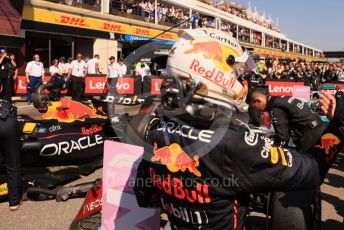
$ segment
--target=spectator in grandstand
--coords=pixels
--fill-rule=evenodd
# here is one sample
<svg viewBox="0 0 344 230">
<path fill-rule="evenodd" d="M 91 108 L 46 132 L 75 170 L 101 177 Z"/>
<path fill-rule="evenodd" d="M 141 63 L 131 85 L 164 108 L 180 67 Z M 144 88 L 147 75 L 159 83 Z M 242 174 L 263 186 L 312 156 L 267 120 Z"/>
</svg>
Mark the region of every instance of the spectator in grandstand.
<svg viewBox="0 0 344 230">
<path fill-rule="evenodd" d="M 307 84 L 305 85 L 310 85 L 311 83 L 316 77 L 311 64 L 307 63 L 306 62 L 305 68 L 303 74 L 304 82 Z"/>
<path fill-rule="evenodd" d="M 343 82 L 344 82 L 344 64 L 342 64 L 338 74 L 338 81 Z"/>
<path fill-rule="evenodd" d="M 98 74 L 100 73 L 99 68 L 99 61 L 100 57 L 97 53 L 96 55 L 95 53 L 94 58 L 93 58 L 87 61 L 87 73 L 90 74 Z"/>
<path fill-rule="evenodd" d="M 49 70 L 50 76 L 54 76 L 55 74 L 62 75 L 62 73 L 60 69 L 58 68 L 59 62 L 57 59 L 54 59 L 51 66 L 50 66 Z"/>
<path fill-rule="evenodd" d="M 336 72 L 335 68 L 333 64 L 330 64 L 329 67 L 324 73 L 321 80 L 322 82 L 323 83 L 331 81 L 337 81 L 338 79 L 337 70 Z"/>
<path fill-rule="evenodd" d="M 297 65 L 299 66 L 296 66 L 295 73 L 295 80 L 298 82 L 303 81 L 304 73 L 303 74 L 303 69 L 301 65 Z"/>
<path fill-rule="evenodd" d="M 140 0 L 142 1 L 139 3 L 139 8 L 140 16 L 143 17 L 145 16 L 146 6 L 147 5 L 144 0 Z"/>
<path fill-rule="evenodd" d="M 197 12 L 196 11 L 193 15 L 192 20 L 191 24 L 192 22 L 192 28 L 194 29 L 198 28 L 199 22 L 199 13 Z"/>
</svg>

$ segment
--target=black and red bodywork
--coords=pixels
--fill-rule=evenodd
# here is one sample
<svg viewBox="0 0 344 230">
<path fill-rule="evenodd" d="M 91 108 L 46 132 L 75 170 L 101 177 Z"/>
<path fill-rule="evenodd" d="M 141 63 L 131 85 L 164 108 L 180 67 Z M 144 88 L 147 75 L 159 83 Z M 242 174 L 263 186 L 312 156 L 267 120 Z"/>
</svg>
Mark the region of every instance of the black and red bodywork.
<svg viewBox="0 0 344 230">
<path fill-rule="evenodd" d="M 44 114 L 42 119 L 34 119 L 27 117 L 19 116 L 18 118 L 21 128 L 21 137 L 22 141 L 21 154 L 21 162 L 23 178 L 23 186 L 24 191 L 32 187 L 36 188 L 53 189 L 60 185 L 63 185 L 73 180 L 80 178 L 81 175 L 88 175 L 98 168 L 102 167 L 103 153 L 103 144 L 106 139 L 116 139 L 116 135 L 113 130 L 105 109 L 107 105 L 96 101 L 87 103 L 76 102 L 68 99 L 63 99 L 57 102 L 53 102 L 46 113 Z M 0 155 L 0 185 L 6 184 L 6 174 L 4 162 Z M 4 198 L 8 193 L 4 192 L 0 194 L 0 198 Z"/>
</svg>

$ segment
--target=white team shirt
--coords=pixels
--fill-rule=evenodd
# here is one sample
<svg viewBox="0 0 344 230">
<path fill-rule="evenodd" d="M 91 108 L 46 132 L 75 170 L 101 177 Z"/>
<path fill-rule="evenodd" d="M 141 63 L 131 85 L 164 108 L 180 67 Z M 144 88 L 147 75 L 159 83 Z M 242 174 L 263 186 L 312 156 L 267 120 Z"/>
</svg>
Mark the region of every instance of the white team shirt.
<svg viewBox="0 0 344 230">
<path fill-rule="evenodd" d="M 111 63 L 113 64 L 109 64 L 108 67 L 108 76 L 109 78 L 113 78 L 122 77 L 121 68 L 119 64 L 117 63 Z"/>
<path fill-rule="evenodd" d="M 53 64 L 51 67 L 50 65 L 49 72 L 52 76 L 53 75 L 57 73 L 58 74 L 60 74 L 61 73 L 58 67 L 55 67 Z"/>
<path fill-rule="evenodd" d="M 125 64 L 119 65 L 121 64 L 118 64 L 120 71 L 120 72 L 122 75 L 122 76 L 127 74 L 127 66 Z"/>
<path fill-rule="evenodd" d="M 97 58 L 94 58 L 90 59 L 87 63 L 87 68 L 88 72 L 86 73 L 91 74 L 97 74 L 96 70 L 96 66 L 97 62 L 99 65 L 99 60 Z"/>
<path fill-rule="evenodd" d="M 82 60 L 79 63 L 78 60 L 73 60 L 69 68 L 70 69 L 72 70 L 71 75 L 78 77 L 84 77 L 86 68 L 86 62 Z"/>
<path fill-rule="evenodd" d="M 69 63 L 63 63 L 59 62 L 58 67 L 59 71 L 60 69 L 61 74 L 67 74 L 69 69 Z"/>
<path fill-rule="evenodd" d="M 29 76 L 37 77 L 41 77 L 43 76 L 45 71 L 44 72 L 44 67 L 42 62 L 40 62 L 30 61 L 27 65 L 25 71 L 26 72 L 30 75 Z"/>
</svg>

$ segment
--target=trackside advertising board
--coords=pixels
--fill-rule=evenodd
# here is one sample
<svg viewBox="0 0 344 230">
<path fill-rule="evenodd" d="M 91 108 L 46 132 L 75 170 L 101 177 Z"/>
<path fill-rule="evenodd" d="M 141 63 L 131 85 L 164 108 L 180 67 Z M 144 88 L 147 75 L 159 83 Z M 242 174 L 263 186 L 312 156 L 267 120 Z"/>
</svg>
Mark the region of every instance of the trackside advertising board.
<svg viewBox="0 0 344 230">
<path fill-rule="evenodd" d="M 118 78 L 114 79 L 115 91 L 115 95 L 139 96 L 146 95 L 160 95 L 160 89 L 163 79 L 162 77 L 158 77 L 154 76 L 145 77 L 142 82 L 141 77 L 126 76 L 122 78 Z M 88 96 L 105 95 L 109 92 L 109 84 L 106 79 L 106 75 L 87 75 L 84 80 L 85 85 L 85 89 L 84 94 Z M 274 96 L 294 96 L 294 89 L 301 90 L 305 86 L 304 82 L 283 81 L 271 80 L 270 81 L 266 81 L 270 94 Z M 15 91 L 16 95 L 27 95 L 26 80 L 24 75 L 19 75 L 15 83 Z M 335 82 L 326 84 L 337 88 L 342 91 L 344 91 L 344 83 Z M 330 94 L 335 94 L 336 90 L 322 90 L 332 93 Z M 49 81 L 50 76 L 45 76 L 45 82 Z M 242 83 L 247 87 L 247 80 Z"/>
<path fill-rule="evenodd" d="M 125 229 L 136 230 L 160 229 L 160 209 L 140 208 L 137 203 L 133 188 L 136 178 L 137 169 L 143 154 L 143 148 L 141 147 L 110 141 L 105 141 L 104 149 L 103 180 L 103 191 L 102 222 L 101 226 L 102 230 Z"/>
</svg>

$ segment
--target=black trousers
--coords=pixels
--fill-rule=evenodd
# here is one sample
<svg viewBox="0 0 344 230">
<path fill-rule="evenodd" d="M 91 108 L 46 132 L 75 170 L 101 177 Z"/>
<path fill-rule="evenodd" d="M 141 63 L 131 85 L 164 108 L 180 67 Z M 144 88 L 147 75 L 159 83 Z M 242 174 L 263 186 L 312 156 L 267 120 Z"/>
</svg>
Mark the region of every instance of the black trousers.
<svg viewBox="0 0 344 230">
<path fill-rule="evenodd" d="M 301 136 L 295 139 L 293 137 L 293 142 L 295 143 L 296 147 L 296 149 L 300 152 L 305 152 L 318 143 L 321 138 L 323 132 L 326 128 L 326 127 L 325 123 L 321 122 L 318 126 L 312 129 L 310 128 L 306 130 L 304 130 Z"/>
<path fill-rule="evenodd" d="M 0 151 L 3 156 L 5 160 L 6 171 L 7 177 L 9 205 L 14 206 L 18 204 L 21 201 L 22 191 L 21 164 L 20 159 L 21 146 L 20 131 L 19 124 L 16 118 L 7 118 L 7 120 L 0 120 Z"/>
<path fill-rule="evenodd" d="M 72 76 L 71 79 L 71 90 L 72 100 L 81 101 L 83 93 L 83 78 L 81 77 Z"/>
<path fill-rule="evenodd" d="M 11 79 L 9 78 L 0 78 L 0 86 L 2 89 L 1 93 L 0 98 L 9 101 L 7 102 L 11 102 L 12 90 L 11 83 Z"/>
</svg>

